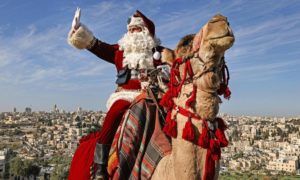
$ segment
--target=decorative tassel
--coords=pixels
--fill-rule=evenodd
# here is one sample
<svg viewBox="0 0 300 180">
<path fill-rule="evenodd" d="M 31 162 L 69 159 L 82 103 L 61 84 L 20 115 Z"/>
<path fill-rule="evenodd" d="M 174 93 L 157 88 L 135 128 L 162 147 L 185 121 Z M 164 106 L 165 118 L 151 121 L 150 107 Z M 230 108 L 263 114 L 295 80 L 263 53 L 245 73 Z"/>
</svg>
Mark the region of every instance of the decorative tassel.
<svg viewBox="0 0 300 180">
<path fill-rule="evenodd" d="M 169 133 L 170 131 L 169 136 L 170 136 L 174 138 L 178 137 L 177 136 L 177 122 L 173 119 L 172 118 L 170 125 Z"/>
<path fill-rule="evenodd" d="M 208 126 L 204 127 L 203 126 L 202 131 L 198 140 L 198 145 L 202 147 L 203 148 L 207 149 L 209 146 L 209 138 L 210 140 L 209 135 L 209 131 L 207 127 Z"/>
<path fill-rule="evenodd" d="M 228 141 L 225 135 L 224 131 L 223 131 L 219 128 L 218 128 L 215 133 L 216 138 L 219 140 L 221 148 L 222 147 L 227 147 L 229 142 Z"/>
<path fill-rule="evenodd" d="M 209 147 L 211 151 L 212 159 L 215 160 L 219 160 L 221 158 L 221 154 L 220 143 L 218 140 L 211 139 L 210 142 Z"/>
<path fill-rule="evenodd" d="M 231 92 L 228 86 L 227 86 L 226 90 L 225 88 L 224 97 L 225 99 L 229 100 L 231 95 Z"/>
<path fill-rule="evenodd" d="M 166 123 L 163 129 L 163 130 L 165 133 L 167 135 L 171 137 L 176 138 L 177 136 L 177 122 L 173 119 L 171 119 L 171 111 L 169 111 L 166 118 Z"/>
<path fill-rule="evenodd" d="M 194 103 L 196 99 L 197 88 L 194 84 L 192 94 L 190 98 L 187 100 L 185 105 L 187 106 L 185 107 L 191 107 L 193 103 Z"/>
<path fill-rule="evenodd" d="M 160 101 L 159 105 L 160 103 L 160 105 L 165 107 L 169 109 L 171 109 L 174 105 L 174 103 L 172 99 L 172 91 L 171 93 L 170 88 L 164 95 Z"/>
<path fill-rule="evenodd" d="M 193 142 L 195 138 L 195 134 L 194 132 L 193 125 L 190 118 L 187 120 L 187 121 L 183 130 L 182 138 L 188 141 L 189 141 Z"/>
</svg>

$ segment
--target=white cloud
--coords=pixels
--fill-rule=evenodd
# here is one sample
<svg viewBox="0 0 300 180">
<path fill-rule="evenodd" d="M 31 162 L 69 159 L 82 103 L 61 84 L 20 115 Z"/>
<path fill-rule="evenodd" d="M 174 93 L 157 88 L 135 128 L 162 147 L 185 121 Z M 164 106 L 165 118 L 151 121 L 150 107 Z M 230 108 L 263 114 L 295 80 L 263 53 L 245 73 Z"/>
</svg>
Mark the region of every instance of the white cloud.
<svg viewBox="0 0 300 180">
<path fill-rule="evenodd" d="M 67 24 L 64 22 L 59 22 L 59 24 L 51 27 L 51 25 L 46 29 L 42 29 L 33 24 L 28 26 L 22 31 L 15 33 L 11 36 L 7 37 L 3 35 L 0 35 L 0 80 L 7 83 L 16 84 L 31 84 L 35 86 L 50 87 L 48 83 L 60 84 L 61 87 L 68 87 L 69 90 L 71 87 L 78 88 L 76 84 L 76 78 L 80 78 L 88 76 L 100 76 L 109 69 L 108 64 L 100 61 L 87 60 L 89 52 L 76 50 L 67 44 L 67 34 L 69 26 L 64 26 L 60 24 Z M 66 86 L 63 85 L 65 82 Z"/>
</svg>

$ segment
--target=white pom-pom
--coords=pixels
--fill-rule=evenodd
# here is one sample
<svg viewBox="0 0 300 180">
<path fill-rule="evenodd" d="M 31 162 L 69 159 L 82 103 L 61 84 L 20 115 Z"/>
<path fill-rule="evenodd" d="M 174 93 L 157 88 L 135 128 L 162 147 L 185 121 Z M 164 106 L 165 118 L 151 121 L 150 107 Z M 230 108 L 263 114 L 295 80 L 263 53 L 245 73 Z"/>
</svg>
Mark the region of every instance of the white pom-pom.
<svg viewBox="0 0 300 180">
<path fill-rule="evenodd" d="M 155 53 L 153 55 L 154 60 L 160 60 L 161 56 L 161 53 L 157 51 L 155 51 Z"/>
</svg>

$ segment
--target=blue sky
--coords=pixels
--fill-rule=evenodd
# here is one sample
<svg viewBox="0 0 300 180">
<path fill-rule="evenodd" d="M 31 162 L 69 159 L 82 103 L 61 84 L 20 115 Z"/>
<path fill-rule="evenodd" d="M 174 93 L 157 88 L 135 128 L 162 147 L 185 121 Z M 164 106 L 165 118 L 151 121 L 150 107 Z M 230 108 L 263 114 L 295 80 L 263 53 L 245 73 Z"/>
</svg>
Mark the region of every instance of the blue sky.
<svg viewBox="0 0 300 180">
<path fill-rule="evenodd" d="M 114 82 L 116 74 L 114 66 L 102 61 L 87 51 L 74 49 L 67 44 L 67 35 L 77 6 L 82 9 L 82 16 L 81 21 L 89 27 L 98 38 L 109 43 L 116 43 L 126 31 L 126 20 L 137 8 L 155 22 L 157 36 L 161 39 L 164 46 L 174 48 L 179 39 L 187 34 L 198 32 L 211 16 L 219 12 L 228 17 L 236 38 L 235 44 L 225 55 L 231 74 L 230 86 L 232 91 L 232 99 L 222 102 L 220 112 L 236 115 L 285 116 L 295 116 L 300 115 L 300 97 L 299 93 L 300 85 L 299 77 L 300 67 L 300 2 L 296 0 L 221 1 L 206 0 L 180 1 L 169 0 L 139 1 L 94 1 L 90 0 L 72 1 L 50 1 L 30 0 L 26 1 L 8 0 L 1 0 L 0 7 L 0 111 L 12 111 L 13 107 L 22 112 L 29 105 L 34 111 L 42 110 L 50 111 L 55 103 L 60 108 L 70 111 L 76 110 L 80 106 L 87 110 L 105 110 L 106 100 L 115 88 Z"/>
</svg>

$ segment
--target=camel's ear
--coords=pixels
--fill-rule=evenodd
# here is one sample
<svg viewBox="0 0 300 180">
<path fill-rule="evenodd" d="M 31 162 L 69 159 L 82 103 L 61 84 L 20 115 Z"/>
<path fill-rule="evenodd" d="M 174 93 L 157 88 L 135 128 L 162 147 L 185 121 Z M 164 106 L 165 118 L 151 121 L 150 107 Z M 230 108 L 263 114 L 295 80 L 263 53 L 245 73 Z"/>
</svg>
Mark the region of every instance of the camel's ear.
<svg viewBox="0 0 300 180">
<path fill-rule="evenodd" d="M 162 56 L 161 61 L 166 63 L 172 66 L 173 63 L 175 59 L 175 54 L 173 50 L 166 48 L 165 47 L 162 51 Z"/>
</svg>

